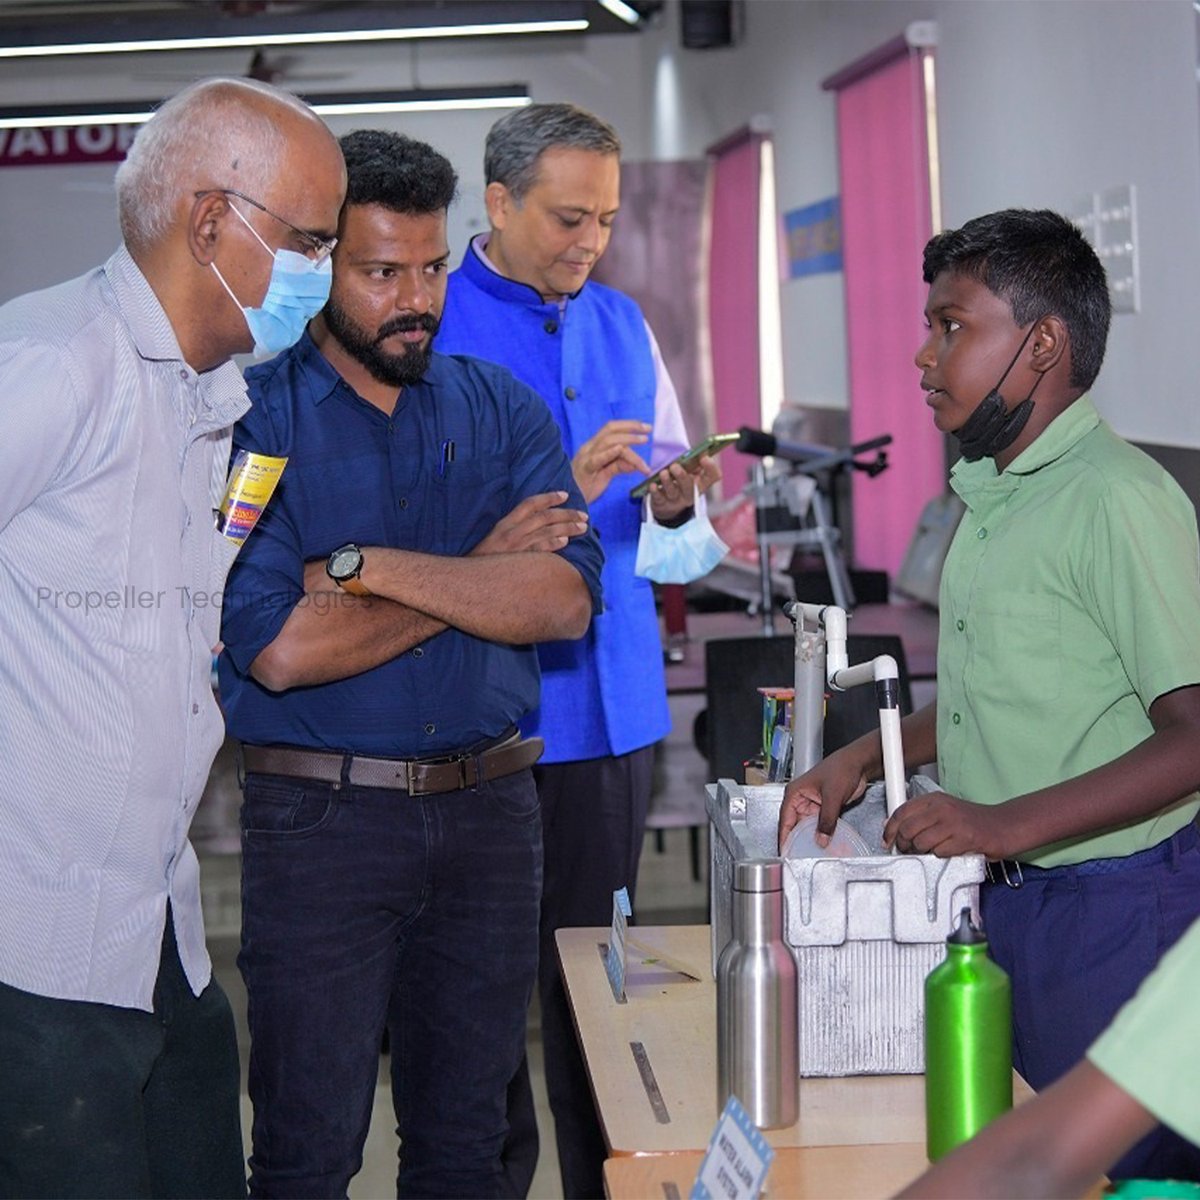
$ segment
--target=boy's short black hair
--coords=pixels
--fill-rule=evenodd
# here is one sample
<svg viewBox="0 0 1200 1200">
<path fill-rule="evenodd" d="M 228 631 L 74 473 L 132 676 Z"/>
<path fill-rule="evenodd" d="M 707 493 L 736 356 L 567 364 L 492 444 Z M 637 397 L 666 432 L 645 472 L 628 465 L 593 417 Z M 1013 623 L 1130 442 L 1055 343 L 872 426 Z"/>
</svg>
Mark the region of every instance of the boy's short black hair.
<svg viewBox="0 0 1200 1200">
<path fill-rule="evenodd" d="M 1070 386 L 1086 390 L 1098 375 L 1104 356 L 1111 314 L 1111 306 L 1104 267 L 1080 231 L 1069 220 L 1049 210 L 1008 209 L 976 218 L 957 229 L 936 234 L 925 246 L 922 271 L 927 285 L 945 271 L 971 276 L 1009 304 L 1016 324 L 1022 327 L 1050 314 L 1060 317 L 1067 325 L 1071 357 Z"/>
<path fill-rule="evenodd" d="M 448 209 L 456 194 L 457 175 L 449 161 L 429 145 L 398 133 L 380 130 L 358 130 L 341 137 L 339 141 L 345 160 L 348 180 L 345 205 L 376 204 L 398 213 L 409 215 L 424 215 Z"/>
</svg>

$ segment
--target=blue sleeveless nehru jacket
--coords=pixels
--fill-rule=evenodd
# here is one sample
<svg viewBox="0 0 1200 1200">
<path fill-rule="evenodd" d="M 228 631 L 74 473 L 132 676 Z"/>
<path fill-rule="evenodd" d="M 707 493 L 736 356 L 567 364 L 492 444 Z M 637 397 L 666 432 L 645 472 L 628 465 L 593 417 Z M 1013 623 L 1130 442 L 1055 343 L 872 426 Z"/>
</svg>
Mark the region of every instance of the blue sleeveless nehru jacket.
<svg viewBox="0 0 1200 1200">
<path fill-rule="evenodd" d="M 569 458 L 610 419 L 635 419 L 654 423 L 656 378 L 644 319 L 635 301 L 612 289 L 591 281 L 563 306 L 543 301 L 537 290 L 494 273 L 469 246 L 462 264 L 449 278 L 447 300 L 436 345 L 442 353 L 468 354 L 504 365 L 545 399 L 559 427 Z M 544 762 L 561 762 L 624 754 L 660 740 L 669 730 L 661 641 L 651 584 L 634 574 L 642 507 L 628 496 L 640 476 L 619 474 L 590 506 L 590 519 L 605 554 L 602 581 L 604 607 L 583 639 L 540 644 L 538 651 L 542 679 L 541 706 L 521 723 L 524 731 L 545 738 Z M 651 442 L 636 449 L 649 461 Z"/>
</svg>

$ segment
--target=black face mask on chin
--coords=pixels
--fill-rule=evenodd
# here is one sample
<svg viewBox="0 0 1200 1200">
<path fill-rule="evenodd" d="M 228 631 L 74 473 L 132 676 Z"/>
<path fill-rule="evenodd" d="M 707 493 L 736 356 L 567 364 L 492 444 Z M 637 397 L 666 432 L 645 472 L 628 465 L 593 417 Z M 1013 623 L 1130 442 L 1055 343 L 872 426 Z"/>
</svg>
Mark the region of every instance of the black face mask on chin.
<svg viewBox="0 0 1200 1200">
<path fill-rule="evenodd" d="M 952 432 L 959 443 L 962 455 L 968 462 L 975 462 L 985 456 L 993 456 L 1009 447 L 1021 433 L 1033 409 L 1032 397 L 1042 377 L 1040 373 L 1028 396 L 1009 413 L 999 390 L 1023 351 L 1037 323 L 1036 321 L 1027 332 L 1019 348 L 995 387 L 984 398 L 959 429 Z"/>
</svg>

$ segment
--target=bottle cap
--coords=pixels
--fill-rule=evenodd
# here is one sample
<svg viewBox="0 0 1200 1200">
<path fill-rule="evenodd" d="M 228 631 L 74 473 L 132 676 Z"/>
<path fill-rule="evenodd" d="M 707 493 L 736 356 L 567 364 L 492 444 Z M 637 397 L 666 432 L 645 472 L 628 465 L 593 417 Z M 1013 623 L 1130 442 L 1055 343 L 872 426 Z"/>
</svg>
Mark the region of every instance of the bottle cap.
<svg viewBox="0 0 1200 1200">
<path fill-rule="evenodd" d="M 987 940 L 981 929 L 972 923 L 970 907 L 964 907 L 961 912 L 958 924 L 954 931 L 947 937 L 947 944 L 952 945 L 979 945 L 986 944 Z"/>
<path fill-rule="evenodd" d="M 733 884 L 734 891 L 757 893 L 778 891 L 782 890 L 782 861 L 777 859 L 756 859 L 736 861 Z"/>
</svg>

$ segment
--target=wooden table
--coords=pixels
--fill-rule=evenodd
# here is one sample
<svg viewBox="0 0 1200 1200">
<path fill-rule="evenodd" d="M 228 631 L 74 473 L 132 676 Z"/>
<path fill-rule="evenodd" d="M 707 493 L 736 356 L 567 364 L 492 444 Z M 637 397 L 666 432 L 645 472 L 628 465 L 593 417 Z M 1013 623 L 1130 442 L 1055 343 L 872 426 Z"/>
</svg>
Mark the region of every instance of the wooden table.
<svg viewBox="0 0 1200 1200">
<path fill-rule="evenodd" d="M 615 1002 L 602 963 L 608 928 L 564 929 L 556 934 L 565 980 L 609 1152 L 614 1157 L 684 1155 L 679 1161 L 609 1162 L 606 1172 L 612 1197 L 669 1196 L 660 1185 L 674 1180 L 685 1197 L 717 1120 L 715 983 L 712 978 L 709 926 L 635 927 L 629 929 L 625 1004 Z M 774 1195 L 890 1195 L 926 1167 L 923 1076 L 911 1075 L 801 1080 L 799 1121 L 787 1128 L 765 1132 L 768 1140 L 781 1153 L 772 1172 L 780 1172 Z M 1022 1100 L 1033 1093 L 1015 1076 L 1015 1096 Z"/>
<path fill-rule="evenodd" d="M 768 1198 L 818 1197 L 822 1200 L 854 1200 L 892 1196 L 927 1169 L 924 1146 L 907 1143 L 896 1145 L 866 1145 L 777 1149 L 761 1195 Z M 705 1156 L 698 1151 L 670 1154 L 629 1155 L 607 1159 L 604 1168 L 605 1193 L 613 1200 L 644 1200 L 649 1197 L 671 1200 L 688 1197 Z"/>
</svg>

